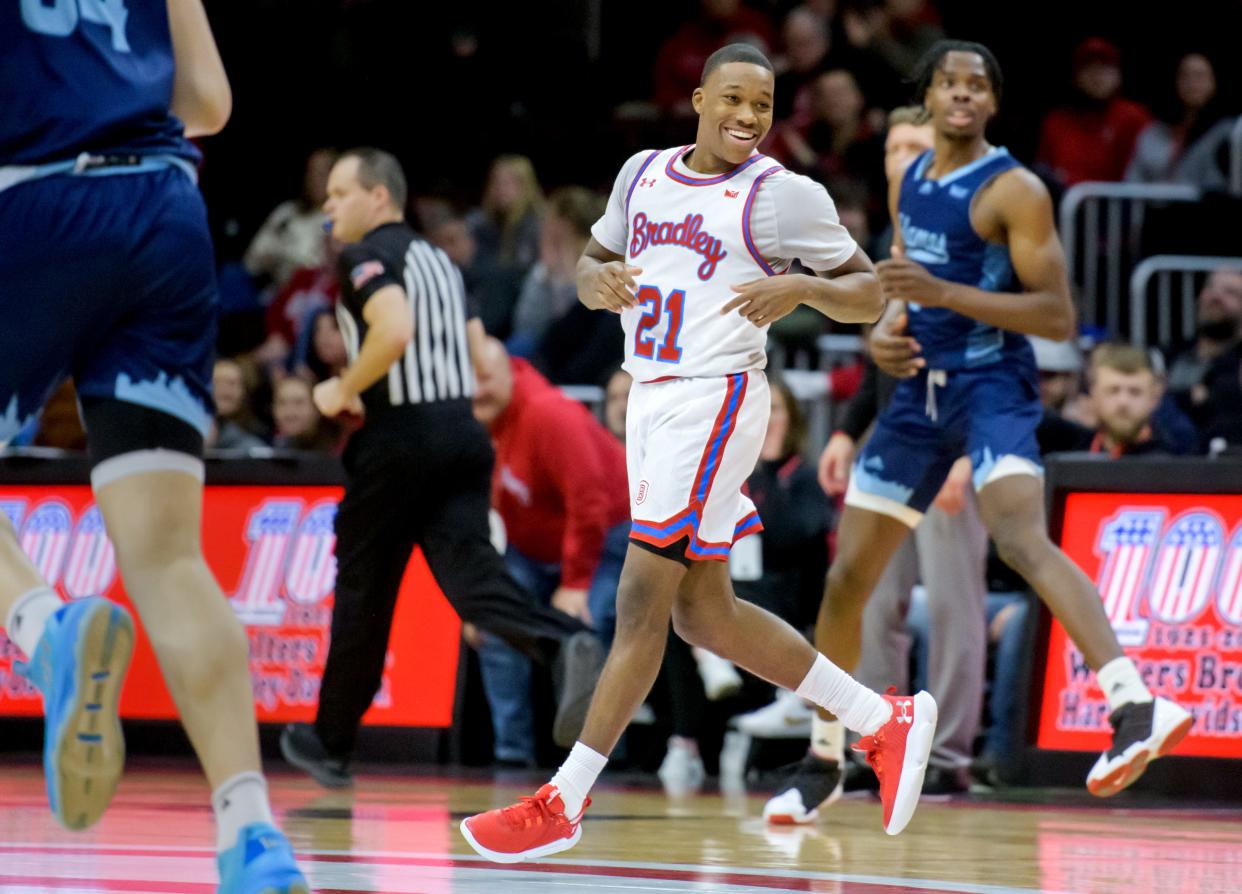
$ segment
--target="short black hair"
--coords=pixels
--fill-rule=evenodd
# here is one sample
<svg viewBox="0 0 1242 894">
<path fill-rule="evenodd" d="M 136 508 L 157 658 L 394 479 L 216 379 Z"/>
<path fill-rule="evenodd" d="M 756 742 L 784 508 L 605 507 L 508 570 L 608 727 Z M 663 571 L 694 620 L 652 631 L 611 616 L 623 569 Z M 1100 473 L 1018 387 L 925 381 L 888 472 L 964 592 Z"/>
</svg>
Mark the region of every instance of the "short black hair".
<svg viewBox="0 0 1242 894">
<path fill-rule="evenodd" d="M 712 53 L 705 62 L 701 77 L 700 86 L 706 83 L 708 78 L 716 69 L 725 64 L 736 62 L 742 62 L 756 65 L 774 73 L 774 65 L 763 52 L 751 44 L 738 42 L 726 45 Z"/>
<path fill-rule="evenodd" d="M 391 153 L 372 147 L 358 147 L 342 153 L 340 160 L 353 157 L 358 160 L 357 180 L 368 191 L 378 185 L 383 185 L 387 188 L 393 205 L 404 212 L 408 198 L 408 184 L 400 162 Z"/>
<path fill-rule="evenodd" d="M 952 52 L 973 53 L 982 58 L 990 85 L 998 105 L 1002 97 L 1003 85 L 1003 76 L 997 59 L 987 47 L 977 42 L 957 40 L 940 40 L 933 45 L 921 59 L 911 79 L 916 91 L 915 101 L 922 104 L 935 76 L 946 56 Z"/>
</svg>

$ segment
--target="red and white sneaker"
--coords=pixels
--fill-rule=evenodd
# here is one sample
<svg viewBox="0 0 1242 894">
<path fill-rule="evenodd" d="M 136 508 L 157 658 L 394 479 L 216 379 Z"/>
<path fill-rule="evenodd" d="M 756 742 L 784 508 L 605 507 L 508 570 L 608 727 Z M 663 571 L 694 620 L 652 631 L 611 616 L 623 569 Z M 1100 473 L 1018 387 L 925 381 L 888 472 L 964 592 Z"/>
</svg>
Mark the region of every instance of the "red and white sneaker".
<svg viewBox="0 0 1242 894">
<path fill-rule="evenodd" d="M 897 696 L 890 694 L 882 696 L 893 706 L 893 716 L 874 735 L 861 738 L 853 748 L 863 754 L 879 779 L 885 832 L 895 836 L 907 826 L 917 805 L 928 763 L 938 717 L 937 705 L 929 693 L 922 691 L 914 696 Z"/>
<path fill-rule="evenodd" d="M 551 855 L 571 848 L 581 839 L 581 815 L 591 803 L 589 798 L 585 801 L 582 812 L 572 820 L 565 815 L 565 806 L 557 788 L 549 783 L 540 788 L 534 796 L 522 797 L 517 804 L 468 817 L 460 825 L 461 833 L 476 852 L 490 861 L 501 863 L 514 863 Z"/>
</svg>

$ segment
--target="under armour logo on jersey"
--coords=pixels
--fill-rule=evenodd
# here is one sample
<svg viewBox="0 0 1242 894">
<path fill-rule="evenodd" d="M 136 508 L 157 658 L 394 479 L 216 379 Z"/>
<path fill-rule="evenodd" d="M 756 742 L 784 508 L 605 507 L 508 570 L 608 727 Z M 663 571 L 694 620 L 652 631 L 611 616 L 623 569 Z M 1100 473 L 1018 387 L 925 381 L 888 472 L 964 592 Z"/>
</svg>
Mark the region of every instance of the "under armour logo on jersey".
<svg viewBox="0 0 1242 894">
<path fill-rule="evenodd" d="M 654 178 L 647 178 L 643 177 L 645 178 L 641 178 L 638 185 L 641 187 L 654 187 L 658 181 Z"/>
<path fill-rule="evenodd" d="M 913 720 L 912 716 L 909 711 L 913 704 L 912 700 L 898 700 L 893 704 L 900 712 L 896 718 L 896 722 L 900 723 L 912 724 Z"/>
<path fill-rule="evenodd" d="M 739 191 L 734 190 L 725 189 L 724 194 L 726 198 L 737 198 L 739 195 Z"/>
<path fill-rule="evenodd" d="M 970 191 L 963 187 L 955 185 L 950 187 L 949 194 L 952 199 L 961 200 L 970 196 Z"/>
</svg>

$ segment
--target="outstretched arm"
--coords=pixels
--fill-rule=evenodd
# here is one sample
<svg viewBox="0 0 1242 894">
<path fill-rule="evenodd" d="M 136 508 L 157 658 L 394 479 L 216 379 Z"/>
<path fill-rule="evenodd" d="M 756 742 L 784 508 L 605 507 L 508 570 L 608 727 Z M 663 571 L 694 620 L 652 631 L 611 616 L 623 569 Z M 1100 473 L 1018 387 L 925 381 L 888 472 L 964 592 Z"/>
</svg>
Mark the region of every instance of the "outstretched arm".
<svg viewBox="0 0 1242 894">
<path fill-rule="evenodd" d="M 1072 336 L 1076 323 L 1062 248 L 1055 230 L 1050 196 L 1038 179 L 1027 171 L 1015 170 L 999 177 L 985 199 L 1006 235 L 1012 263 L 1024 291 L 1015 293 L 998 293 L 937 279 L 916 263 L 900 257 L 881 263 L 878 269 L 885 298 L 914 301 L 925 307 L 944 307 L 987 324 L 1012 331 L 1062 341 Z"/>
<path fill-rule="evenodd" d="M 213 135 L 223 129 L 231 113 L 232 95 L 226 74 L 201 0 L 167 0 L 168 16 L 174 54 L 175 76 L 170 110 L 184 123 L 186 136 L 192 137 Z"/>
</svg>

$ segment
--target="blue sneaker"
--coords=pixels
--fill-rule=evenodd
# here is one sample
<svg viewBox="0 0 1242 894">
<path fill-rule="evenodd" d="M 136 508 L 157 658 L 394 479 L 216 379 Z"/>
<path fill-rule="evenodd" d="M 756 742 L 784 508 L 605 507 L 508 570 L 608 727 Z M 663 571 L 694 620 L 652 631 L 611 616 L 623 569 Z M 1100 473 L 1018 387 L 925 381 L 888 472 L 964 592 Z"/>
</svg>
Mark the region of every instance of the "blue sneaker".
<svg viewBox="0 0 1242 894">
<path fill-rule="evenodd" d="M 134 624 L 127 610 L 101 597 L 88 597 L 66 603 L 50 617 L 29 663 L 16 664 L 14 669 L 42 692 L 45 718 L 44 765 L 49 804 L 56 821 L 66 828 L 77 831 L 96 823 L 110 802 L 124 766 L 125 746 L 117 707 L 134 645 Z"/>
<path fill-rule="evenodd" d="M 253 823 L 242 828 L 236 845 L 219 855 L 217 859 L 220 877 L 219 894 L 311 894 L 308 883 L 296 864 L 292 849 L 284 834 L 268 823 Z"/>
</svg>

